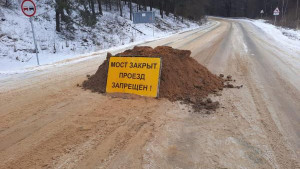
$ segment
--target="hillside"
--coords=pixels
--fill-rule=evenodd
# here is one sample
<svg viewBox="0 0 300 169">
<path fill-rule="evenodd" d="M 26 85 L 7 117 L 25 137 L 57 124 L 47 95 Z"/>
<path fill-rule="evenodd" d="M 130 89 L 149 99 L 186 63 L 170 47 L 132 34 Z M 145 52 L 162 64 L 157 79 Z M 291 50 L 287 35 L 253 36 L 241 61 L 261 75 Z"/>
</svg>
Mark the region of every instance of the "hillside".
<svg viewBox="0 0 300 169">
<path fill-rule="evenodd" d="M 72 19 L 72 23 L 62 23 L 63 32 L 59 33 L 55 31 L 55 13 L 54 2 L 50 0 L 45 0 L 37 2 L 37 13 L 34 19 L 34 25 L 36 33 L 41 65 L 51 63 L 68 58 L 75 57 L 84 53 L 88 53 L 132 43 L 136 43 L 157 38 L 162 37 L 182 31 L 197 28 L 200 24 L 186 20 L 178 20 L 171 14 L 161 19 L 158 10 L 154 9 L 156 16 L 155 33 L 153 38 L 153 26 L 149 24 L 134 25 L 129 18 L 129 8 L 125 4 L 123 7 L 123 17 L 120 17 L 117 7 L 113 6 L 112 11 L 106 11 L 104 6 L 103 16 L 97 15 L 97 21 L 96 25 L 89 27 L 84 25 L 79 12 L 81 7 L 77 6 L 79 10 L 73 10 L 70 15 Z M 3 70 L 9 70 L 13 67 L 21 67 L 35 65 L 36 63 L 31 28 L 30 23 L 28 18 L 21 13 L 19 1 L 14 1 L 10 7 L 6 7 L 0 6 L 0 64 Z"/>
</svg>

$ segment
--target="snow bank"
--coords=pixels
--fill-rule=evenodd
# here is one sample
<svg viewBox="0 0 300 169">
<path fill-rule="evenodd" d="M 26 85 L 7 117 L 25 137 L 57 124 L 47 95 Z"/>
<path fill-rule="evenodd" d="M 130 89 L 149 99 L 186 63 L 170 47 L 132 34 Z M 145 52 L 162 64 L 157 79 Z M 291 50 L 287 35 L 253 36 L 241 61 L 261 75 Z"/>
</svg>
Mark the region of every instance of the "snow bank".
<svg viewBox="0 0 300 169">
<path fill-rule="evenodd" d="M 286 47 L 296 52 L 298 51 L 299 53 L 300 49 L 300 31 L 296 31 L 296 30 L 279 27 L 273 25 L 268 23 L 267 24 L 265 20 L 251 20 L 252 23 L 263 31 L 270 37 L 272 37 L 272 40 L 277 43 L 280 44 L 282 44 L 282 47 Z M 298 57 L 300 58 L 300 54 Z"/>
<path fill-rule="evenodd" d="M 276 55 L 293 67 L 294 70 L 299 71 L 300 71 L 300 31 L 275 26 L 266 22 L 265 20 L 245 20 L 243 21 L 250 22 L 259 29 L 264 34 L 261 36 L 268 38 L 268 42 L 273 45 L 278 47 L 277 48 L 281 50 L 279 51 L 285 51 L 280 54 Z"/>
</svg>

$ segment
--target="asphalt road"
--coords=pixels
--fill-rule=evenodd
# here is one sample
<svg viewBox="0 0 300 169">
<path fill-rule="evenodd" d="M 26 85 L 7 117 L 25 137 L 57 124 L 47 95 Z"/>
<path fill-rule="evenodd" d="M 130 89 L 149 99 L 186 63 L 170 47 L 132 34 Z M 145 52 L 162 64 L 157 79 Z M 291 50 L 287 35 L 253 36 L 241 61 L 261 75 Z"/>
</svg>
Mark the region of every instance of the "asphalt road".
<svg viewBox="0 0 300 169">
<path fill-rule="evenodd" d="M 21 74 L 11 75 L 0 79 L 0 168 L 182 168 L 299 168 L 300 146 L 300 69 L 284 59 L 290 55 L 298 55 L 300 51 L 291 52 L 276 43 L 261 30 L 250 23 L 240 20 L 233 20 L 213 18 L 212 24 L 204 29 L 194 30 L 142 45 L 153 46 L 165 45 L 192 51 L 192 57 L 216 74 L 232 75 L 237 84 L 245 86 L 241 89 L 225 89 L 221 96 L 211 96 L 213 100 L 218 100 L 223 107 L 210 115 L 193 113 L 189 106 L 183 105 L 178 102 L 172 103 L 164 99 L 136 98 L 116 98 L 85 91 L 75 86 L 86 79 L 86 75 L 94 73 L 105 57 L 106 53 L 96 53 L 88 59 L 70 64 L 70 60 L 62 62 L 62 65 L 55 65 L 48 68 Z M 111 52 L 117 54 L 120 50 Z"/>
</svg>

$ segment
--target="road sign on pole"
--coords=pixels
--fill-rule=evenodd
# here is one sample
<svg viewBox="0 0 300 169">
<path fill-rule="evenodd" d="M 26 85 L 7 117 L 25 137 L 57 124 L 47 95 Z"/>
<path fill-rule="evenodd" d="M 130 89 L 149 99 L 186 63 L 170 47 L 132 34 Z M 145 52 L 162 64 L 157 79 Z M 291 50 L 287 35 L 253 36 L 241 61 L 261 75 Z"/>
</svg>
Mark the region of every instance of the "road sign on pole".
<svg viewBox="0 0 300 169">
<path fill-rule="evenodd" d="M 262 9 L 260 13 L 261 15 L 261 20 L 262 18 L 262 14 L 263 16 L 264 12 Z"/>
<path fill-rule="evenodd" d="M 24 0 L 21 5 L 21 8 L 24 15 L 30 17 L 34 16 L 36 12 L 36 7 L 35 3 L 31 0 Z"/>
<path fill-rule="evenodd" d="M 134 24 L 147 23 L 155 23 L 155 13 L 153 12 L 145 11 L 143 12 L 134 12 L 133 15 L 133 22 Z"/>
<path fill-rule="evenodd" d="M 32 18 L 36 13 L 36 7 L 35 3 L 31 0 L 24 0 L 21 5 L 21 9 L 22 11 L 25 16 L 29 17 L 29 22 L 30 20 L 32 30 L 34 43 L 35 47 L 36 56 L 37 60 L 37 64 L 40 65 L 39 60 L 38 54 L 38 50 L 35 36 L 34 27 L 33 23 Z"/>
<path fill-rule="evenodd" d="M 274 10 L 273 15 L 275 16 L 275 20 L 274 25 L 276 25 L 277 16 L 280 14 L 280 11 L 278 7 Z"/>
<path fill-rule="evenodd" d="M 274 10 L 273 14 L 274 16 L 278 16 L 280 13 L 280 11 L 278 7 Z"/>
</svg>

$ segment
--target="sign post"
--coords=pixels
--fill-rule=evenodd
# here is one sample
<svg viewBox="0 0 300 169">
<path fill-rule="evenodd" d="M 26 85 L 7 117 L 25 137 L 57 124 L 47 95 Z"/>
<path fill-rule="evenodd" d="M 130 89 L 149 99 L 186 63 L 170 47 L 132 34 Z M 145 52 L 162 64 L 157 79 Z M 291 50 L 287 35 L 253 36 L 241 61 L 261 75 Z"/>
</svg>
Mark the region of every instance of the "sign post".
<svg viewBox="0 0 300 169">
<path fill-rule="evenodd" d="M 274 10 L 273 14 L 275 17 L 274 25 L 276 26 L 276 23 L 277 17 L 280 13 L 280 11 L 278 7 Z"/>
<path fill-rule="evenodd" d="M 38 50 L 35 36 L 34 27 L 32 19 L 32 17 L 30 17 L 30 21 L 32 29 L 33 36 L 35 48 L 36 56 L 37 60 L 37 64 L 40 65 L 39 60 L 38 54 Z"/>
<path fill-rule="evenodd" d="M 153 11 L 152 13 L 153 17 L 152 15 L 153 23 L 153 36 L 154 38 L 155 26 L 155 15 Z"/>
<path fill-rule="evenodd" d="M 29 17 L 29 22 L 30 20 L 32 30 L 34 43 L 35 47 L 35 51 L 37 60 L 37 64 L 40 65 L 39 61 L 38 50 L 35 36 L 34 27 L 33 23 L 32 18 L 36 13 L 36 7 L 35 3 L 31 0 L 24 0 L 21 5 L 21 9 L 22 11 L 25 16 Z"/>
</svg>

